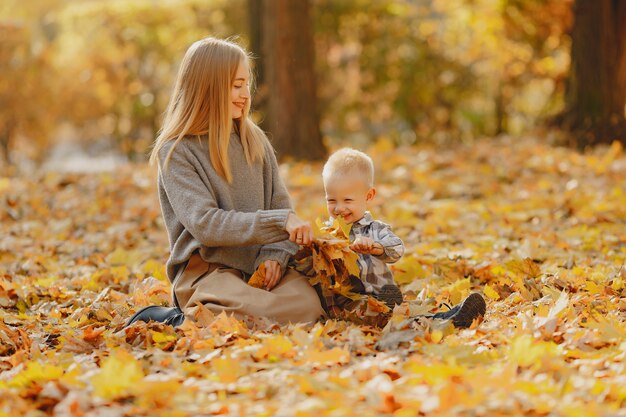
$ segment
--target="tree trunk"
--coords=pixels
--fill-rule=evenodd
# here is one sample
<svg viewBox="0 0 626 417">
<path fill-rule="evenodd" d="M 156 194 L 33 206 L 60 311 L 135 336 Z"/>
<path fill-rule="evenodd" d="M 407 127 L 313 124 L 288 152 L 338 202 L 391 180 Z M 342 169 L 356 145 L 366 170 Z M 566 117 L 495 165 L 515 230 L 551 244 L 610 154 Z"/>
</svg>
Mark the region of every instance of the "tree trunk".
<svg viewBox="0 0 626 417">
<path fill-rule="evenodd" d="M 626 121 L 625 117 L 626 95 L 626 0 L 576 0 L 574 7 L 574 24 L 572 34 L 571 66 L 566 95 L 566 109 L 562 119 L 564 126 L 574 133 L 574 142 L 579 148 L 602 143 L 610 143 L 617 139 L 626 145 Z"/>
<path fill-rule="evenodd" d="M 13 117 L 9 117 L 4 127 L 0 133 L 0 165 L 4 168 L 8 166 L 12 165 L 10 154 L 11 143 L 14 135 L 16 126 Z"/>
<path fill-rule="evenodd" d="M 321 138 L 317 106 L 313 36 L 309 0 L 253 0 L 248 4 L 257 3 L 256 16 L 252 16 L 255 10 L 251 9 L 251 30 L 254 37 L 255 25 L 260 25 L 260 49 L 259 53 L 262 63 L 260 91 L 267 93 L 266 108 L 267 116 L 263 125 L 279 155 L 311 160 L 324 158 L 325 151 Z"/>
<path fill-rule="evenodd" d="M 250 40 L 250 48 L 254 56 L 253 64 L 254 70 L 254 92 L 253 103 L 255 109 L 266 109 L 267 105 L 266 101 L 267 97 L 267 87 L 264 72 L 263 60 L 261 56 L 262 52 L 262 21 L 261 16 L 262 10 L 262 0 L 248 0 L 248 8 Z"/>
</svg>

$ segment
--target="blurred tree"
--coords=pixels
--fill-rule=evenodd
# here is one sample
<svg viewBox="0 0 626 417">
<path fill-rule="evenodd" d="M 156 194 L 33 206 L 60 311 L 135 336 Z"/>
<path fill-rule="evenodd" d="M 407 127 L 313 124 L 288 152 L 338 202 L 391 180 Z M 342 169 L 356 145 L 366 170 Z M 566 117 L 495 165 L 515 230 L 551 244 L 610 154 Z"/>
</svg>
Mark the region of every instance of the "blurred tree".
<svg viewBox="0 0 626 417">
<path fill-rule="evenodd" d="M 626 96 L 626 0 L 576 0 L 574 7 L 574 24 L 572 32 L 572 48 L 571 55 L 572 61 L 566 96 L 566 108 L 561 120 L 565 127 L 574 133 L 575 144 L 580 148 L 593 144 L 608 143 L 617 140 L 626 145 L 626 120 L 625 116 Z"/>
<path fill-rule="evenodd" d="M 548 118 L 562 110 L 562 99 L 569 61 L 566 56 L 569 51 L 568 33 L 571 28 L 573 0 L 507 0 L 502 3 L 503 38 L 500 42 L 506 51 L 498 54 L 502 62 L 502 69 L 496 95 L 496 111 L 497 133 L 509 132 L 508 119 L 511 114 L 519 113 L 534 114 L 537 119 Z M 537 90 L 537 82 L 546 82 L 554 92 L 541 106 L 531 105 L 534 109 L 515 108 L 516 101 L 527 90 L 532 89 Z"/>
<path fill-rule="evenodd" d="M 194 0 L 182 0 L 167 2 L 156 2 L 149 0 L 138 0 L 131 2 L 116 0 L 96 0 L 86 3 L 78 3 L 64 10 L 62 23 L 65 30 L 60 40 L 58 62 L 68 64 L 66 74 L 76 81 L 69 87 L 67 108 L 71 110 L 74 122 L 82 127 L 82 136 L 87 139 L 108 136 L 113 137 L 117 145 L 130 159 L 142 161 L 160 126 L 160 117 L 166 106 L 175 74 L 182 55 L 191 43 L 205 36 L 227 37 L 244 29 L 231 23 L 244 20 L 245 13 L 237 2 Z"/>
<path fill-rule="evenodd" d="M 324 153 L 319 131 L 329 143 L 364 147 L 383 137 L 401 145 L 425 141 L 447 143 L 502 133 L 518 134 L 537 125 L 538 119 L 562 111 L 570 50 L 571 0 L 376 0 L 137 0 L 130 2 L 123 0 L 5 0 L 0 3 L 0 145 L 10 149 L 9 143 L 26 144 L 45 156 L 48 136 L 58 137 L 57 126 L 88 143 L 97 139 L 101 146 L 115 145 L 132 158 L 140 159 L 145 154 L 158 128 L 181 55 L 191 42 L 208 35 L 224 37 L 243 33 L 258 58 L 254 64 L 259 81 L 253 101 L 280 154 L 319 158 Z M 246 13 L 251 17 L 247 30 Z"/>
<path fill-rule="evenodd" d="M 261 49 L 252 50 L 261 58 L 262 70 L 256 72 L 261 76 L 259 80 L 259 103 L 264 104 L 267 116 L 262 125 L 267 131 L 279 155 L 311 160 L 320 159 L 325 156 L 325 151 L 321 138 L 316 91 L 316 78 L 314 68 L 314 55 L 313 32 L 310 13 L 310 5 L 308 0 L 250 0 L 250 26 L 253 40 L 252 47 Z"/>
<path fill-rule="evenodd" d="M 57 118 L 61 111 L 57 101 L 61 90 L 53 63 L 52 45 L 56 34 L 54 18 L 49 11 L 58 4 L 58 0 L 47 0 L 18 6 L 18 0 L 9 0 L 0 7 L 0 160 L 3 165 L 14 163 L 11 155 L 16 146 L 18 138 L 23 138 L 21 150 L 33 160 L 39 163 L 46 153 L 40 151 L 46 148 L 55 129 Z"/>
</svg>

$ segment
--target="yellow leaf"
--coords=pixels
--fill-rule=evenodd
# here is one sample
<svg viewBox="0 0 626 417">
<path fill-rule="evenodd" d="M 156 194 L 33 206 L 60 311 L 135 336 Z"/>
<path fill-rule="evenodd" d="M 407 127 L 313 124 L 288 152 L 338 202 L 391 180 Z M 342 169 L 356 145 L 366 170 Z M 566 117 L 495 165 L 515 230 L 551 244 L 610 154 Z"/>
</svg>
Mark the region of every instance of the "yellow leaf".
<svg viewBox="0 0 626 417">
<path fill-rule="evenodd" d="M 585 281 L 586 290 L 591 294 L 602 294 L 604 291 L 603 286 L 601 286 L 590 280 Z"/>
<path fill-rule="evenodd" d="M 10 179 L 6 177 L 0 177 L 0 193 L 5 191 L 9 189 L 10 187 Z"/>
<path fill-rule="evenodd" d="M 433 343 L 439 343 L 443 338 L 443 332 L 440 330 L 435 330 L 431 332 L 430 336 Z"/>
<path fill-rule="evenodd" d="M 152 259 L 150 259 L 143 264 L 142 271 L 144 274 L 152 276 L 157 279 L 161 281 L 168 281 L 166 273 L 165 267 L 162 263 Z"/>
<path fill-rule="evenodd" d="M 427 273 L 414 255 L 413 255 L 402 258 L 398 263 L 391 266 L 391 267 L 394 272 L 394 280 L 400 284 L 407 284 L 411 283 L 417 279 L 422 279 L 426 277 Z"/>
<path fill-rule="evenodd" d="M 94 389 L 95 394 L 105 399 L 110 400 L 130 395 L 132 395 L 138 384 L 143 380 L 144 376 L 141 365 L 130 353 L 119 349 L 103 361 L 100 372 L 91 378 L 91 382 Z"/>
<path fill-rule="evenodd" d="M 448 294 L 450 300 L 453 304 L 457 304 L 461 302 L 468 294 L 471 286 L 470 278 L 458 280 L 451 284 L 443 288 Z"/>
<path fill-rule="evenodd" d="M 499 294 L 490 286 L 487 283 L 484 288 L 484 294 L 491 299 L 495 301 L 499 300 L 500 298 Z"/>
<path fill-rule="evenodd" d="M 256 288 L 260 288 L 260 289 L 265 287 L 265 264 L 266 263 L 262 262 L 254 273 L 250 278 L 248 282 L 248 286 L 249 285 Z"/>
<path fill-rule="evenodd" d="M 111 274 L 113 277 L 114 282 L 117 283 L 127 281 L 130 275 L 130 271 L 126 265 L 121 265 L 123 266 L 111 267 L 110 270 Z"/>
<path fill-rule="evenodd" d="M 340 217 L 336 218 L 335 217 L 333 224 L 333 228 L 338 229 L 335 225 L 335 223 L 342 232 L 345 239 L 349 239 L 352 224 L 348 224 Z"/>
<path fill-rule="evenodd" d="M 541 273 L 540 267 L 531 258 L 526 258 L 522 260 L 514 260 L 506 263 L 506 266 L 510 271 L 523 276 L 527 276 L 533 278 L 538 277 Z"/>
<path fill-rule="evenodd" d="M 306 361 L 309 362 L 323 364 L 327 365 L 342 364 L 347 364 L 350 360 L 350 352 L 346 350 L 341 348 L 336 347 L 329 350 L 321 351 L 315 350 L 309 351 L 306 355 Z"/>
<path fill-rule="evenodd" d="M 85 383 L 78 378 L 83 375 L 81 370 L 79 367 L 75 367 L 67 372 L 59 379 L 64 383 L 69 385 L 73 385 L 77 387 L 84 387 Z"/>
<path fill-rule="evenodd" d="M 519 366 L 524 367 L 531 366 L 529 367 L 537 368 L 540 366 L 542 361 L 548 361 L 553 357 L 559 356 L 562 352 L 562 348 L 553 342 L 546 342 L 538 340 L 529 335 L 521 335 L 513 340 L 510 345 L 508 359 Z"/>
<path fill-rule="evenodd" d="M 245 371 L 242 367 L 239 361 L 231 357 L 226 358 L 217 358 L 210 362 L 217 374 L 220 381 L 226 383 L 233 383 L 237 381 L 240 376 L 244 375 Z"/>
<path fill-rule="evenodd" d="M 347 223 L 341 218 L 337 218 L 333 219 L 332 225 L 329 226 L 324 222 L 319 219 L 316 220 L 316 224 L 322 237 L 334 237 L 341 240 L 347 241 L 349 240 L 350 232 L 352 225 Z"/>
<path fill-rule="evenodd" d="M 272 361 L 284 356 L 293 356 L 294 353 L 293 348 L 294 346 L 290 339 L 284 336 L 278 335 L 270 338 L 264 341 L 260 349 L 255 352 L 254 357 L 258 359 L 267 358 Z"/>
<path fill-rule="evenodd" d="M 453 364 L 426 364 L 417 358 L 407 362 L 405 366 L 406 371 L 423 380 L 429 384 L 435 385 L 443 382 L 447 382 L 454 378 L 462 377 L 466 371 L 464 367 Z"/>
<path fill-rule="evenodd" d="M 374 313 L 377 315 L 381 313 L 386 313 L 390 311 L 391 309 L 382 301 L 375 298 L 371 296 L 369 296 L 367 301 L 367 313 Z"/>
<path fill-rule="evenodd" d="M 350 275 L 357 277 L 360 277 L 360 269 L 358 265 L 358 255 L 351 251 L 345 251 L 343 257 L 344 263 Z"/>
<path fill-rule="evenodd" d="M 322 390 L 323 386 L 315 379 L 309 375 L 294 375 L 292 378 L 296 383 L 301 393 L 308 395 L 314 394 Z"/>
<path fill-rule="evenodd" d="M 315 237 L 319 237 L 325 232 L 323 232 L 326 227 L 327 227 L 325 223 L 320 218 L 316 218 L 316 220 L 314 224 L 314 235 Z"/>
<path fill-rule="evenodd" d="M 136 393 L 137 397 L 137 402 L 144 407 L 162 408 L 171 404 L 175 400 L 175 396 L 183 386 L 182 383 L 176 380 L 169 380 L 165 381 L 145 381 L 137 387 Z M 175 416 L 176 414 L 166 414 L 165 415 Z"/>
<path fill-rule="evenodd" d="M 57 366 L 46 364 L 42 364 L 38 362 L 29 362 L 26 368 L 16 375 L 8 384 L 11 387 L 16 387 L 20 388 L 27 387 L 34 382 L 42 382 L 54 380 L 62 377 L 63 373 L 63 369 Z"/>
<path fill-rule="evenodd" d="M 177 340 L 177 337 L 174 335 L 170 335 L 160 332 L 152 332 L 151 336 L 153 341 L 158 344 L 171 342 Z"/>
<path fill-rule="evenodd" d="M 130 268 L 132 268 L 141 262 L 142 256 L 139 251 L 135 250 L 127 251 L 119 247 L 115 249 L 115 251 L 109 254 L 106 259 L 107 262 L 112 265 L 124 265 Z"/>
</svg>

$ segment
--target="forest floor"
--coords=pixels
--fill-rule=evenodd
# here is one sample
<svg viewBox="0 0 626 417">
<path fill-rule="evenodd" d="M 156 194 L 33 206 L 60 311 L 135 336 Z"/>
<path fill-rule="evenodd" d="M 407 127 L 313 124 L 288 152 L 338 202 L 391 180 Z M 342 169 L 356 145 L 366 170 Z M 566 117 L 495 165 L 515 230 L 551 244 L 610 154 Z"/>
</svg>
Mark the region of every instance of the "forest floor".
<svg viewBox="0 0 626 417">
<path fill-rule="evenodd" d="M 280 327 L 267 320 L 240 321 L 205 311 L 195 324 L 189 320 L 177 330 L 165 325 L 140 323 L 123 330 L 124 321 L 137 309 L 153 303 L 168 304 L 170 287 L 163 268 L 169 249 L 155 190 L 155 171 L 151 167 L 131 165 L 100 173 L 45 173 L 29 178 L 0 178 L 0 416 L 178 416 L 219 415 L 242 416 L 373 416 L 462 415 L 597 416 L 626 415 L 626 195 L 626 156 L 618 144 L 582 154 L 529 139 L 489 140 L 442 150 L 428 146 L 397 148 L 383 142 L 368 150 L 376 162 L 378 195 L 371 209 L 375 216 L 390 224 L 408 247 L 404 258 L 393 267 L 408 301 L 395 309 L 391 323 L 383 330 L 337 321 Z M 319 164 L 289 163 L 281 167 L 299 215 L 312 221 L 325 215 Z M 453 304 L 477 290 L 489 301 L 484 320 L 465 330 L 454 330 L 446 321 L 406 320 L 412 314 L 436 310 L 445 302 Z"/>
</svg>

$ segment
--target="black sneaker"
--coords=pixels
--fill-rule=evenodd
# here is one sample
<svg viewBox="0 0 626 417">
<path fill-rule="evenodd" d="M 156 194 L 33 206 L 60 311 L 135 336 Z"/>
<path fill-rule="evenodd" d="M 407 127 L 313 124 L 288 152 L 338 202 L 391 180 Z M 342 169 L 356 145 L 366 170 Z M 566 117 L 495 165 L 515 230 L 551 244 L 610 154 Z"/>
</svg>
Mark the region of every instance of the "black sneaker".
<svg viewBox="0 0 626 417">
<path fill-rule="evenodd" d="M 185 317 L 182 311 L 177 307 L 167 307 L 152 305 L 141 309 L 134 314 L 128 321 L 124 327 L 127 327 L 138 321 L 142 321 L 146 322 L 153 321 L 164 323 L 176 327 L 184 322 Z"/>
<path fill-rule="evenodd" d="M 399 305 L 403 302 L 403 298 L 402 293 L 399 287 L 395 285 L 388 284 L 382 286 L 380 292 L 373 294 L 373 297 L 379 300 L 384 302 L 389 308 L 393 309 L 395 305 Z"/>
<path fill-rule="evenodd" d="M 436 313 L 431 318 L 444 319 L 451 319 L 456 328 L 468 328 L 476 318 L 484 316 L 486 309 L 486 304 L 482 296 L 477 293 L 472 293 L 464 300 L 459 304 L 455 306 L 448 311 Z"/>
</svg>

